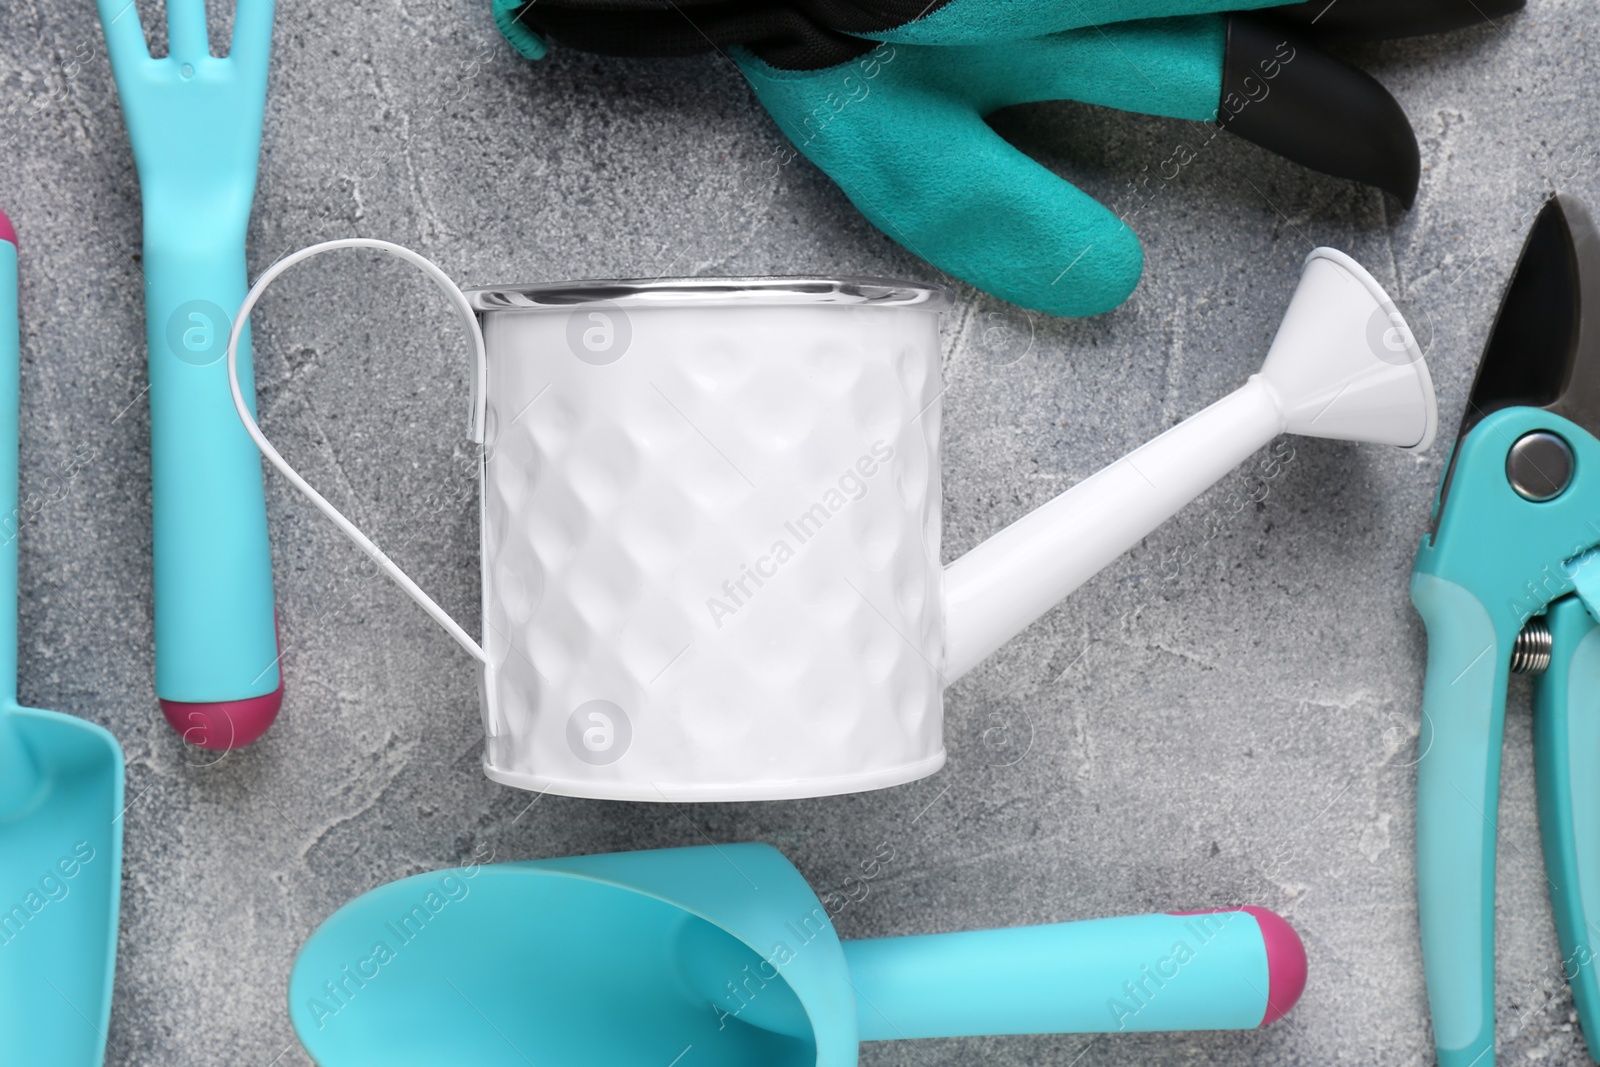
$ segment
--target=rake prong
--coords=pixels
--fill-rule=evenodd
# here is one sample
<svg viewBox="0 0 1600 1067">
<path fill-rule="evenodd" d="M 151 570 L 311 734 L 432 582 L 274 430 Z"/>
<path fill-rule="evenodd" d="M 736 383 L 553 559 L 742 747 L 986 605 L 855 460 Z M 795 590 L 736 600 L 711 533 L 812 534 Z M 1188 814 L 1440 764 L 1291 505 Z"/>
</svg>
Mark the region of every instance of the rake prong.
<svg viewBox="0 0 1600 1067">
<path fill-rule="evenodd" d="M 179 63 L 195 64 L 210 55 L 204 0 L 166 0 L 169 51 L 169 55 Z"/>
<path fill-rule="evenodd" d="M 263 72 L 267 65 L 270 52 L 274 6 L 274 0 L 238 0 L 235 14 L 233 34 L 230 49 L 230 57 L 252 68 L 259 67 Z"/>
<path fill-rule="evenodd" d="M 132 64 L 150 59 L 149 53 L 136 5 L 136 0 L 97 0 L 98 11 L 107 43 L 108 52 L 114 66 Z"/>
</svg>

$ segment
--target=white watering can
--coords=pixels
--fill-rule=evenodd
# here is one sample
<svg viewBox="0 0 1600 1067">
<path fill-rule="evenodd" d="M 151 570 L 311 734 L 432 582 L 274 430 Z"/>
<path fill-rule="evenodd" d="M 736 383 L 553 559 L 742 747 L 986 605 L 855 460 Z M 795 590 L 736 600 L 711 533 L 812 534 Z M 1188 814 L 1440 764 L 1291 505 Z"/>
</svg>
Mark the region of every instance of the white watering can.
<svg viewBox="0 0 1600 1067">
<path fill-rule="evenodd" d="M 946 289 L 887 280 L 706 279 L 558 284 L 460 290 L 431 261 L 388 242 L 347 238 L 293 253 L 263 274 L 245 299 L 229 337 L 229 372 L 237 411 L 262 453 L 481 663 L 486 774 L 504 784 L 565 795 L 634 801 L 723 801 L 809 797 L 892 786 L 931 774 L 943 764 L 941 691 L 1280 432 L 1425 449 L 1435 435 L 1436 403 L 1424 358 L 1392 301 L 1362 266 L 1331 248 L 1313 251 L 1261 371 L 1233 393 L 1057 497 L 945 567 L 940 557 L 940 314 L 951 302 Z M 288 266 L 325 250 L 379 248 L 421 267 L 442 287 L 466 321 L 475 346 L 472 437 L 481 444 L 482 632 L 481 646 L 286 463 L 260 432 L 237 385 L 235 346 L 259 295 Z"/>
</svg>

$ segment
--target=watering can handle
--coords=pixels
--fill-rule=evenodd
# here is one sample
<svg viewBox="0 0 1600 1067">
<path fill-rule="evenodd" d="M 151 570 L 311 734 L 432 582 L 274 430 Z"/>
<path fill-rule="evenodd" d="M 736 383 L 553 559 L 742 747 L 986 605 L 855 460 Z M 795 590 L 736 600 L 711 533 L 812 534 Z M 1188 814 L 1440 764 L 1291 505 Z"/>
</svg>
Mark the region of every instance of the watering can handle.
<svg viewBox="0 0 1600 1067">
<path fill-rule="evenodd" d="M 474 346 L 474 370 L 472 380 L 470 437 L 474 443 L 482 444 L 486 382 L 486 361 L 484 340 L 477 319 L 462 291 L 437 264 L 414 251 L 386 241 L 366 238 L 345 238 L 312 245 L 284 257 L 267 269 L 251 287 L 234 319 L 227 350 L 227 369 L 234 405 L 246 431 L 264 456 L 350 539 L 480 663 L 488 663 L 484 649 L 368 537 L 295 471 L 264 436 L 243 397 L 237 369 L 238 345 L 251 311 L 268 286 L 291 266 L 321 253 L 344 248 L 371 248 L 391 254 L 421 269 L 440 287 L 460 314 Z"/>
</svg>

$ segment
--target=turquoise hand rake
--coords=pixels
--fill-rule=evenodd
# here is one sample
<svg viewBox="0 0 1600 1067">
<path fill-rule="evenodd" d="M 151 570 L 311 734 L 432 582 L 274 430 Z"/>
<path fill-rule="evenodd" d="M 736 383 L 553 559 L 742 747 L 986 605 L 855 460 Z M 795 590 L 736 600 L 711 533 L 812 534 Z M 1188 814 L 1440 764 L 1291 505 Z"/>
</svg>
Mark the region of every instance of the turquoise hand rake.
<svg viewBox="0 0 1600 1067">
<path fill-rule="evenodd" d="M 259 457 L 233 411 L 224 357 L 233 314 L 246 293 L 245 236 L 256 182 L 273 14 L 273 0 L 239 0 L 229 56 L 210 55 L 204 0 L 167 0 L 169 56 L 152 59 L 132 0 L 97 0 L 139 175 L 143 202 L 143 239 L 150 385 L 157 696 L 170 723 L 193 743 L 218 750 L 247 744 L 266 731 L 282 699 L 263 486 Z M 240 377 L 253 406 L 254 387 L 248 330 L 239 348 Z"/>
</svg>

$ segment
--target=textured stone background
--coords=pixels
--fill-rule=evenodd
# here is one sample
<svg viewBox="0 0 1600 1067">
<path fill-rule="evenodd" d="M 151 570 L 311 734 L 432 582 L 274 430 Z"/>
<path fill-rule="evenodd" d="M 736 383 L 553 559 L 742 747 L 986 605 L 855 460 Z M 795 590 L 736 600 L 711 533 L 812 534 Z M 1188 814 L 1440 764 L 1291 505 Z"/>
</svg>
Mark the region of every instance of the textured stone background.
<svg viewBox="0 0 1600 1067">
<path fill-rule="evenodd" d="M 37 485 L 85 443 L 99 456 L 28 529 L 22 543 L 22 699 L 108 725 L 127 750 L 126 858 L 111 1064 L 303 1064 L 285 1010 L 285 982 L 297 946 L 340 903 L 384 881 L 458 862 L 483 845 L 504 859 L 754 838 L 780 845 L 819 888 L 840 886 L 885 841 L 897 858 L 837 923 L 845 936 L 886 935 L 1255 901 L 1290 916 L 1310 948 L 1311 985 L 1290 1019 L 1262 1033 L 959 1040 L 866 1048 L 866 1064 L 1431 1064 L 1413 896 L 1413 757 L 1425 645 L 1405 591 L 1412 557 L 1483 340 L 1530 214 L 1554 187 L 1600 202 L 1593 143 L 1599 63 L 1591 8 L 1579 0 L 1537 0 L 1499 26 L 1354 52 L 1398 97 L 1417 126 L 1426 171 L 1415 210 L 1218 137 L 1137 216 L 1148 269 L 1131 303 L 1094 321 L 1056 321 L 1016 311 L 961 285 L 946 336 L 946 552 L 950 556 L 1242 382 L 1260 360 L 1308 250 L 1327 243 L 1355 254 L 1415 316 L 1440 393 L 1441 443 L 1426 455 L 1301 440 L 1281 474 L 1241 470 L 947 694 L 948 768 L 929 780 L 878 793 L 802 802 L 677 808 L 542 798 L 489 783 L 479 772 L 480 732 L 469 660 L 393 587 L 354 576 L 358 554 L 278 477 L 268 478 L 288 698 L 267 738 L 214 764 L 184 751 L 152 699 L 148 462 L 137 183 L 92 4 L 24 1 L 0 9 L 0 107 L 9 149 L 0 194 L 24 237 L 23 486 Z M 418 247 L 464 283 L 680 273 L 938 274 L 866 225 L 830 183 L 803 161 L 763 177 L 780 137 L 725 59 L 615 62 L 560 51 L 538 66 L 517 58 L 493 30 L 485 2 L 317 4 L 281 3 L 250 256 L 252 272 L 317 239 L 361 233 Z M 383 543 L 409 539 L 400 561 L 453 612 L 471 618 L 479 584 L 474 513 L 417 524 L 412 503 L 459 473 L 467 389 L 459 330 L 428 285 L 398 264 L 320 260 L 278 285 L 255 320 L 263 422 L 294 463 Z M 1586 1063 L 1563 984 L 1537 844 L 1525 683 L 1512 686 L 1501 823 L 1498 1001 L 1503 1062 Z M 999 115 L 1001 132 L 1120 211 L 1135 204 L 1128 182 L 1198 138 L 1190 126 L 1061 103 Z M 1235 514 L 1227 499 L 1250 491 L 1266 499 Z"/>
</svg>

